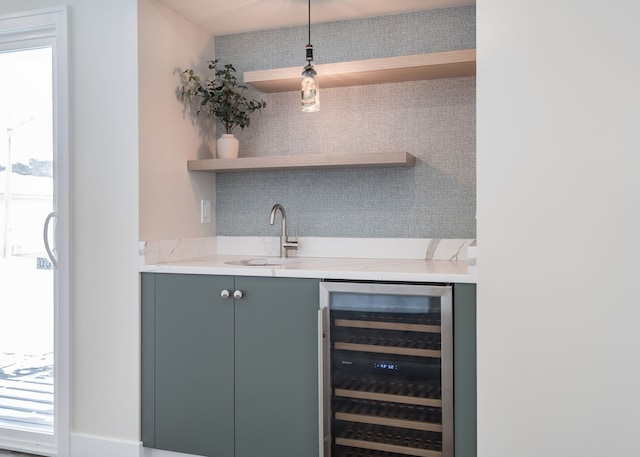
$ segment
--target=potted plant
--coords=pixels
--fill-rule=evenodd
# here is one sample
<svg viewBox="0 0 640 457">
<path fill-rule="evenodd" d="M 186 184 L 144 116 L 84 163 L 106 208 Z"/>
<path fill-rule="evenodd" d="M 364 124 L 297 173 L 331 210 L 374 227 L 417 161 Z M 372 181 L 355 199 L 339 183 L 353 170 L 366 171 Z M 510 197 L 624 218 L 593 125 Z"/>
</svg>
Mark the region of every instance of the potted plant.
<svg viewBox="0 0 640 457">
<path fill-rule="evenodd" d="M 232 133 L 235 127 L 240 127 L 241 130 L 250 125 L 250 118 L 251 114 L 266 107 L 266 101 L 250 99 L 245 94 L 247 86 L 237 83 L 236 70 L 233 65 L 227 64 L 220 68 L 217 59 L 208 61 L 208 68 L 214 72 L 213 79 L 201 80 L 192 69 L 187 69 L 182 72 L 181 102 L 190 105 L 194 97 L 198 99 L 196 115 L 205 114 L 208 118 L 215 117 L 225 128 L 225 133 L 216 141 L 217 157 L 222 158 L 234 158 L 238 156 L 239 142 Z"/>
</svg>

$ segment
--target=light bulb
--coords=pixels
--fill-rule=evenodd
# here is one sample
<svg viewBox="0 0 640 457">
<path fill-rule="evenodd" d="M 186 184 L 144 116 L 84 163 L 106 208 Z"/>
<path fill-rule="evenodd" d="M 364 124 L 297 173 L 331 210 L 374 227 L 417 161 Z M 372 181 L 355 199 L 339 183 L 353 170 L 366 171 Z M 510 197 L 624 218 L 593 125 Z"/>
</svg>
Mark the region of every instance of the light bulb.
<svg viewBox="0 0 640 457">
<path fill-rule="evenodd" d="M 301 88 L 301 94 L 302 112 L 316 112 L 320 110 L 319 89 L 319 85 L 316 71 L 313 68 L 310 63 L 304 68 L 302 73 Z"/>
<path fill-rule="evenodd" d="M 312 65 L 313 59 L 313 46 L 309 43 L 306 47 L 306 59 L 307 63 L 303 69 L 301 84 L 301 94 L 302 112 L 316 112 L 320 110 L 319 99 L 319 84 L 316 72 Z"/>
</svg>

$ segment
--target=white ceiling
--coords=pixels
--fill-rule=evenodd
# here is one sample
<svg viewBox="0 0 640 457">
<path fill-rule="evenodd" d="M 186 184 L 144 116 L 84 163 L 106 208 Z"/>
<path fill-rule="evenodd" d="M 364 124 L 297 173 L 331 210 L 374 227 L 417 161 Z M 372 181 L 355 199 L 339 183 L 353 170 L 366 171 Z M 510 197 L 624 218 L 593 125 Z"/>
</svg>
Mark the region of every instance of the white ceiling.
<svg viewBox="0 0 640 457">
<path fill-rule="evenodd" d="M 308 0 L 157 0 L 203 29 L 215 35 L 221 35 L 294 26 L 307 24 L 308 16 Z M 357 18 L 378 16 L 422 10 L 475 4 L 475 0 L 311 0 L 311 23 L 332 22 Z"/>
</svg>

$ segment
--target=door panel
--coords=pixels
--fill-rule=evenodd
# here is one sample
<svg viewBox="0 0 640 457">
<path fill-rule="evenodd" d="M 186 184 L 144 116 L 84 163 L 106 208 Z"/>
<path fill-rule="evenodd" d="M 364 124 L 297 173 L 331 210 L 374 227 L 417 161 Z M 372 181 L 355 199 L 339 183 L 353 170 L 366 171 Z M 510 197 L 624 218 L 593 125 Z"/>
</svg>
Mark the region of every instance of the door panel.
<svg viewBox="0 0 640 457">
<path fill-rule="evenodd" d="M 224 299 L 219 295 L 223 289 L 233 291 L 233 278 L 199 275 L 157 274 L 155 288 L 156 307 L 155 312 L 155 342 L 156 348 L 155 371 L 155 448 L 208 456 L 233 456 L 234 450 L 233 441 L 234 387 L 233 331 L 234 307 L 233 298 Z"/>
<path fill-rule="evenodd" d="M 236 277 L 235 289 L 243 291 L 244 296 L 235 302 L 236 400 L 236 450 L 235 457 L 280 457 L 318 457 L 318 401 L 317 392 L 318 380 L 317 357 L 317 315 L 319 296 L 319 281 L 311 279 Z"/>
</svg>

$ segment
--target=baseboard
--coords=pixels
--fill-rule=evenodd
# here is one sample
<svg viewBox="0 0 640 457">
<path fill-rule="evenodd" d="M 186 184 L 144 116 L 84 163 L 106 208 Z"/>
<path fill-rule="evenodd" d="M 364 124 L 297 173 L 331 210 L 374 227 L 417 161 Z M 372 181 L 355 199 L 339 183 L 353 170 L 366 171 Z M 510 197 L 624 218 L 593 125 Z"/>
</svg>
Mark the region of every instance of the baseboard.
<svg viewBox="0 0 640 457">
<path fill-rule="evenodd" d="M 118 440 L 81 434 L 72 433 L 70 439 L 70 457 L 140 457 L 142 454 L 142 446 L 140 442 Z"/>
</svg>

